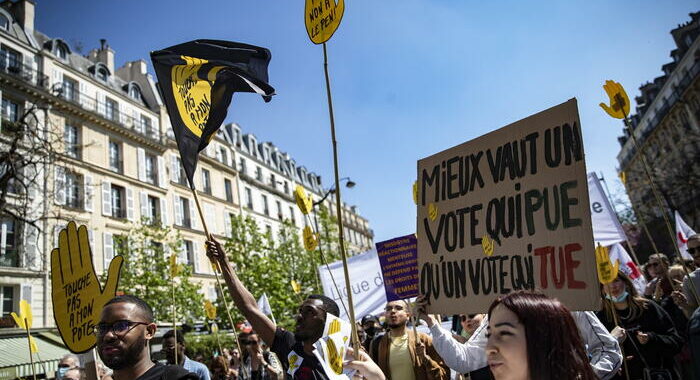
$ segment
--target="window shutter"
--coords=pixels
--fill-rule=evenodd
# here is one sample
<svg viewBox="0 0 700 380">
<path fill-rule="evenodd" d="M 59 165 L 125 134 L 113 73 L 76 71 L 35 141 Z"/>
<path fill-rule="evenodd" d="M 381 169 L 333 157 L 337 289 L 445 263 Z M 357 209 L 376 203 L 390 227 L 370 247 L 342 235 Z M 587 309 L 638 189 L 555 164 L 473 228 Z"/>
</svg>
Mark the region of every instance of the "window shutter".
<svg viewBox="0 0 700 380">
<path fill-rule="evenodd" d="M 227 237 L 231 237 L 231 230 L 232 226 L 231 219 L 231 214 L 226 210 L 224 210 L 224 228 L 223 235 Z"/>
<path fill-rule="evenodd" d="M 165 166 L 164 159 L 162 156 L 158 156 L 157 159 L 157 167 L 158 181 L 158 185 L 162 188 L 166 188 L 166 179 Z"/>
<path fill-rule="evenodd" d="M 89 175 L 84 175 L 84 209 L 89 212 L 93 212 L 93 196 L 94 192 L 93 187 L 93 177 Z"/>
<path fill-rule="evenodd" d="M 174 195 L 173 198 L 174 202 L 175 222 L 176 225 L 181 226 L 183 225 L 183 211 L 181 205 L 181 200 L 180 202 L 181 197 Z"/>
<path fill-rule="evenodd" d="M 80 105 L 85 108 L 89 108 L 87 93 L 87 85 L 85 82 L 81 81 L 79 84 L 79 90 L 80 94 L 78 96 Z"/>
<path fill-rule="evenodd" d="M 142 134 L 144 134 L 144 129 L 145 127 L 141 121 L 138 112 L 134 109 L 132 109 L 131 116 L 136 131 Z"/>
<path fill-rule="evenodd" d="M 198 213 L 196 210 L 196 206 L 193 200 L 189 199 L 188 198 L 189 205 L 190 217 L 192 229 L 197 229 L 199 224 L 198 221 Z"/>
<path fill-rule="evenodd" d="M 53 73 L 53 83 L 54 81 L 53 88 L 56 89 L 62 89 L 63 75 L 63 73 L 59 70 L 54 68 Z"/>
<path fill-rule="evenodd" d="M 128 188 L 126 189 L 127 209 L 127 218 L 130 222 L 134 220 L 134 207 L 133 190 Z"/>
<path fill-rule="evenodd" d="M 96 248 L 94 244 L 94 236 L 93 231 L 92 229 L 88 229 L 88 237 L 91 255 L 92 257 L 92 252 L 95 252 Z"/>
<path fill-rule="evenodd" d="M 180 182 L 180 165 L 178 161 L 178 156 L 174 152 L 171 156 L 171 177 L 174 182 Z"/>
<path fill-rule="evenodd" d="M 194 272 L 197 273 L 201 273 L 200 269 L 199 260 L 199 245 L 197 241 L 193 241 L 192 248 L 193 246 L 193 260 Z"/>
<path fill-rule="evenodd" d="M 106 113 L 106 99 L 105 94 L 102 93 L 98 91 L 96 94 L 97 106 L 97 112 L 105 117 Z"/>
<path fill-rule="evenodd" d="M 102 181 L 102 214 L 106 216 L 112 216 L 111 201 L 111 183 L 107 181 Z"/>
<path fill-rule="evenodd" d="M 5 223 L 1 223 L 3 224 L 0 224 L 0 255 L 5 255 L 6 251 L 7 233 L 7 226 Z"/>
<path fill-rule="evenodd" d="M 187 254 L 186 245 L 185 241 L 182 241 L 180 246 L 179 249 L 178 259 L 178 263 L 182 264 L 186 264 L 187 262 Z"/>
<path fill-rule="evenodd" d="M 160 213 L 161 223 L 165 226 L 169 226 L 169 220 L 167 210 L 167 206 L 166 199 L 161 197 L 160 202 Z"/>
<path fill-rule="evenodd" d="M 65 204 L 66 200 L 66 191 L 65 187 L 66 183 L 66 177 L 65 168 L 61 167 L 55 167 L 55 182 L 54 180 L 55 187 L 55 203 L 59 205 Z"/>
<path fill-rule="evenodd" d="M 141 181 L 146 181 L 145 155 L 145 150 L 142 148 L 137 148 L 138 171 L 138 179 Z"/>
<path fill-rule="evenodd" d="M 217 145 L 213 144 L 214 145 L 213 149 L 215 149 L 216 160 L 223 163 L 223 158 L 220 150 Z"/>
<path fill-rule="evenodd" d="M 217 226 L 215 212 L 215 206 L 212 204 L 208 203 L 204 203 L 204 208 L 205 220 L 206 220 L 208 224 L 208 228 L 213 232 L 218 231 Z"/>
<path fill-rule="evenodd" d="M 29 267 L 35 267 L 37 263 L 36 256 L 37 251 L 37 247 L 38 229 L 34 227 L 29 224 L 24 224 L 24 253 L 23 262 L 24 266 Z"/>
<path fill-rule="evenodd" d="M 25 283 L 21 285 L 20 292 L 20 299 L 23 300 L 27 301 L 31 306 L 32 304 L 32 285 L 27 283 Z"/>
<path fill-rule="evenodd" d="M 153 215 L 150 215 L 150 209 L 148 206 L 148 196 L 146 192 L 142 191 L 140 193 L 140 205 L 141 219 L 147 218 L 148 220 L 152 220 Z"/>
<path fill-rule="evenodd" d="M 112 233 L 104 232 L 103 235 L 103 248 L 104 262 L 103 266 L 105 270 L 107 270 L 112 259 L 113 259 L 114 255 L 113 237 Z"/>
</svg>

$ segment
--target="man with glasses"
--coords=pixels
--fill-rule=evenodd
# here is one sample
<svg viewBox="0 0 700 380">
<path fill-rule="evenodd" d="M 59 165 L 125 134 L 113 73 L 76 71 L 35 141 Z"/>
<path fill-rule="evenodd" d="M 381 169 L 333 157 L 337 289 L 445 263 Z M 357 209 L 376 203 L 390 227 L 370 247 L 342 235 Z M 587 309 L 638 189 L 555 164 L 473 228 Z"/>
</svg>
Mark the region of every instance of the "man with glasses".
<svg viewBox="0 0 700 380">
<path fill-rule="evenodd" d="M 152 310 L 148 304 L 140 298 L 130 295 L 116 296 L 106 303 L 102 309 L 100 321 L 93 330 L 96 336 L 98 353 L 105 365 L 113 370 L 113 380 L 152 380 L 163 379 L 198 380 L 197 376 L 178 366 L 163 365 L 155 363 L 150 359 L 149 342 L 154 336 L 156 329 Z"/>
<path fill-rule="evenodd" d="M 210 380 L 210 374 L 207 366 L 199 362 L 190 359 L 185 353 L 186 349 L 186 345 L 183 332 L 179 329 L 176 335 L 174 330 L 168 330 L 163 337 L 163 352 L 165 353 L 168 364 L 173 365 L 176 363 L 181 366 L 186 370 L 197 375 L 200 380 Z M 177 362 L 175 359 L 177 355 Z"/>
<path fill-rule="evenodd" d="M 260 338 L 266 342 L 272 342 L 271 349 L 279 358 L 290 379 L 299 380 L 324 380 L 329 378 L 324 371 L 322 366 L 314 354 L 314 343 L 322 337 L 327 313 L 339 317 L 339 307 L 331 298 L 321 295 L 311 295 L 300 305 L 296 319 L 295 333 L 280 328 L 263 313 L 258 306 L 257 301 L 240 280 L 229 262 L 225 252 L 218 241 L 213 238 L 207 242 L 207 256 L 219 265 L 235 305 L 249 322 Z"/>
<path fill-rule="evenodd" d="M 423 333 L 418 333 L 417 338 L 413 330 L 407 329 L 407 324 L 410 314 L 408 310 L 408 304 L 402 300 L 387 302 L 385 309 L 385 317 L 389 330 L 379 341 L 376 356 L 372 358 L 380 367 L 388 379 L 424 380 L 429 379 L 450 379 L 450 371 L 433 347 L 431 338 Z"/>
</svg>

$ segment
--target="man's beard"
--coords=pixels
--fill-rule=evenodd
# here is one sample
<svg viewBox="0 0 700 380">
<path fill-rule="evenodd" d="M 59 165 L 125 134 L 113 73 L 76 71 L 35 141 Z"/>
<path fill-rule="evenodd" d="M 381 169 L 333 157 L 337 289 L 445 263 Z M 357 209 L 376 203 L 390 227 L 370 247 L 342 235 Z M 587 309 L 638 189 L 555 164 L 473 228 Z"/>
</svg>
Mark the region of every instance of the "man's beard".
<svg viewBox="0 0 700 380">
<path fill-rule="evenodd" d="M 103 358 L 100 349 L 98 352 L 105 365 L 113 370 L 120 370 L 136 364 L 140 356 L 146 345 L 146 340 L 142 338 L 129 346 L 125 347 L 123 351 L 118 355 L 107 358 Z"/>
<path fill-rule="evenodd" d="M 388 326 L 390 329 L 394 329 L 406 326 L 406 322 L 401 323 L 393 324 L 389 323 Z"/>
</svg>

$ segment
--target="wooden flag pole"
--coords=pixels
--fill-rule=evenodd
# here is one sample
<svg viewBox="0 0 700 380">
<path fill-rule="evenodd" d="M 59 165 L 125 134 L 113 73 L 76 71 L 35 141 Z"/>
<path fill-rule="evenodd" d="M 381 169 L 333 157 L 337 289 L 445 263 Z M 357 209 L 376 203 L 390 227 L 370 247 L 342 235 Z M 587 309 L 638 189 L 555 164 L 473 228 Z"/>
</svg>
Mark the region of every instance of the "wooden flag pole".
<svg viewBox="0 0 700 380">
<path fill-rule="evenodd" d="M 676 237 L 667 215 L 651 173 L 650 167 L 643 152 L 640 147 L 626 114 L 623 119 L 625 125 L 631 137 L 642 162 L 645 174 L 648 180 L 656 202 L 662 215 L 674 248 L 676 254 L 683 267 L 686 276 L 690 277 L 690 271 L 685 262 L 676 242 Z M 700 296 L 695 286 L 692 283 L 690 287 L 697 303 L 700 304 Z"/>
<path fill-rule="evenodd" d="M 29 325 L 26 316 L 24 319 L 27 334 L 29 353 L 31 366 L 33 377 L 34 380 L 37 380 L 35 369 L 33 356 L 31 344 L 31 338 Z"/>
<path fill-rule="evenodd" d="M 636 216 L 641 224 L 644 231 L 651 244 L 654 251 L 655 252 L 659 252 L 659 251 L 649 231 L 642 215 L 638 210 L 634 203 L 630 199 L 630 203 Z M 630 194 L 625 181 L 624 183 L 623 181 L 623 186 L 625 189 L 626 193 Z"/>
<path fill-rule="evenodd" d="M 349 317 L 352 329 L 351 336 L 355 359 L 359 360 L 360 344 L 357 331 L 351 286 L 347 261 L 344 243 L 344 236 L 342 216 L 341 195 L 339 176 L 338 161 L 337 142 L 336 138 L 330 81 L 328 69 L 328 63 L 326 42 L 323 43 L 324 66 L 324 70 L 330 122 L 333 151 L 336 195 L 336 206 L 337 220 L 339 231 L 339 245 L 343 266 L 348 298 Z"/>
<path fill-rule="evenodd" d="M 175 276 L 174 273 L 171 277 L 172 298 L 173 298 L 172 310 L 173 324 L 173 329 L 175 344 L 175 351 L 174 355 L 175 365 L 178 365 L 177 342 L 177 331 L 176 322 L 177 318 L 176 315 L 175 288 Z"/>
<path fill-rule="evenodd" d="M 226 299 L 225 294 L 219 278 L 218 273 L 219 267 L 217 262 L 214 266 L 214 272 L 217 284 L 223 300 L 225 309 L 226 310 L 230 325 L 234 335 L 234 340 L 242 358 L 243 353 L 240 344 L 233 319 L 229 309 L 228 303 Z M 245 366 L 241 365 L 240 368 L 245 377 Z"/>
</svg>

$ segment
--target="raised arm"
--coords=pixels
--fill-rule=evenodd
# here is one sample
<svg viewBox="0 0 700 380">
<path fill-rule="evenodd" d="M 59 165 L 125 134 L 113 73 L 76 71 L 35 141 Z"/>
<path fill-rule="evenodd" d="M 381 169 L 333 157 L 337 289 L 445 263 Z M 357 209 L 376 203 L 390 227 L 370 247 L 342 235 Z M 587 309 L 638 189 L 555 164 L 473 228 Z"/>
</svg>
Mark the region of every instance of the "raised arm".
<svg viewBox="0 0 700 380">
<path fill-rule="evenodd" d="M 207 256 L 219 265 L 223 276 L 235 305 L 246 318 L 260 338 L 269 345 L 272 346 L 274 340 L 276 325 L 260 310 L 254 297 L 243 284 L 230 264 L 221 244 L 212 237 L 207 242 Z"/>
</svg>

